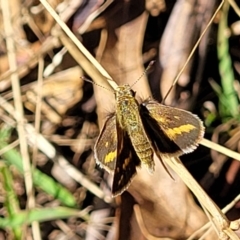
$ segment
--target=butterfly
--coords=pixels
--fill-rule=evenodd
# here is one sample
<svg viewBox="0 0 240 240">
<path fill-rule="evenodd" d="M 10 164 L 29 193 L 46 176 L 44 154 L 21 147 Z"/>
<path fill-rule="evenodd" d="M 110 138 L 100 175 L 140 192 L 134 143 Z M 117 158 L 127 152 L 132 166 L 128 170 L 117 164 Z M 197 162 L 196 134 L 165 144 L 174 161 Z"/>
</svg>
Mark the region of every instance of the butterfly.
<svg viewBox="0 0 240 240">
<path fill-rule="evenodd" d="M 135 97 L 135 93 L 128 84 L 119 87 L 115 90 L 116 108 L 116 112 L 107 118 L 94 147 L 94 154 L 97 164 L 109 172 L 113 173 L 112 195 L 116 196 L 120 194 L 128 188 L 136 172 L 136 167 L 144 165 L 150 173 L 154 173 L 154 162 L 153 157 L 154 153 L 160 158 L 164 155 L 172 157 L 177 157 L 183 154 L 191 152 L 196 148 L 203 137 L 204 131 L 204 127 L 202 121 L 195 115 L 187 111 L 172 107 L 163 105 L 150 98 L 140 104 Z"/>
</svg>

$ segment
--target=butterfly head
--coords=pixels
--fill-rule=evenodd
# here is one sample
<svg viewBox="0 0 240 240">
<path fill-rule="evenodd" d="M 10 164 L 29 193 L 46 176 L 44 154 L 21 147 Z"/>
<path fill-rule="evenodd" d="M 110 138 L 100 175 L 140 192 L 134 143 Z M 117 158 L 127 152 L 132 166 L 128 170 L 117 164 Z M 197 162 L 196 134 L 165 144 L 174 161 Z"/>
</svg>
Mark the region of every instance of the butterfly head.
<svg viewBox="0 0 240 240">
<path fill-rule="evenodd" d="M 125 84 L 121 86 L 118 86 L 116 90 L 115 91 L 115 95 L 116 99 L 119 99 L 123 97 L 129 97 L 131 98 L 135 96 L 135 92 L 131 89 L 130 85 L 126 84 Z"/>
</svg>

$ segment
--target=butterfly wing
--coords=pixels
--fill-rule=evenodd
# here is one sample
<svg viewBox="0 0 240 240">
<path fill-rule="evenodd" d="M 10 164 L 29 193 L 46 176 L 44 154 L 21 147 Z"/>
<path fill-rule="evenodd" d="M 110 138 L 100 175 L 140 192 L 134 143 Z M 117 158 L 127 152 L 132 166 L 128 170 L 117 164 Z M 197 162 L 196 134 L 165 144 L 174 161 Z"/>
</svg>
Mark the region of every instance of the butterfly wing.
<svg viewBox="0 0 240 240">
<path fill-rule="evenodd" d="M 108 171 L 113 173 L 112 193 L 114 197 L 115 196 L 121 193 L 128 188 L 133 178 L 136 173 L 136 166 L 140 165 L 140 161 L 135 152 L 131 143 L 130 139 L 128 135 L 119 125 L 116 119 L 115 115 L 106 120 L 106 121 L 94 148 L 95 156 L 97 163 Z"/>
<path fill-rule="evenodd" d="M 94 156 L 96 160 L 97 164 L 98 164 L 103 168 L 109 172 L 114 171 L 116 163 L 117 155 L 117 149 L 118 143 L 116 127 L 116 117 L 117 116 L 113 115 L 106 120 L 94 147 Z"/>
<path fill-rule="evenodd" d="M 118 148 L 118 153 L 117 158 L 112 187 L 112 192 L 113 196 L 115 196 L 122 193 L 122 192 L 128 188 L 132 180 L 136 173 L 136 167 L 140 165 L 140 161 L 134 149 L 130 139 L 127 133 L 120 126 L 117 121 Z"/>
<path fill-rule="evenodd" d="M 163 105 L 152 99 L 148 99 L 148 100 L 141 104 L 140 113 L 141 111 L 144 126 L 149 135 L 151 140 L 153 141 L 153 145 L 161 154 L 165 154 L 171 156 L 178 156 L 187 153 L 191 152 L 195 149 L 202 138 L 204 133 L 204 128 L 201 120 L 195 115 L 187 111 Z"/>
</svg>

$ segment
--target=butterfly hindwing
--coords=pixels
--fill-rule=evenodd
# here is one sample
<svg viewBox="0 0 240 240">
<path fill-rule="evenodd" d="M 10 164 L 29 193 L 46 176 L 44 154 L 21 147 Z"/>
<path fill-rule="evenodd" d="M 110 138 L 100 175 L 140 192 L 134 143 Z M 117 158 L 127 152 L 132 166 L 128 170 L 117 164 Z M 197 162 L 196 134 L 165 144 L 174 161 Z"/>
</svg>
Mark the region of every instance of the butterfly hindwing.
<svg viewBox="0 0 240 240">
<path fill-rule="evenodd" d="M 202 123 L 198 117 L 187 111 L 163 105 L 152 99 L 148 99 L 148 100 L 142 103 L 140 109 L 145 129 L 153 142 L 153 146 L 162 154 L 166 154 L 172 156 L 178 156 L 192 151 L 195 149 L 202 138 L 204 133 L 204 128 Z"/>
<path fill-rule="evenodd" d="M 109 172 L 113 172 L 113 177 L 112 192 L 113 196 L 120 194 L 127 189 L 130 184 L 132 179 L 136 173 L 136 167 L 141 163 L 135 152 L 131 143 L 130 139 L 128 135 L 119 125 L 116 119 L 116 115 L 114 115 L 106 120 L 102 130 L 97 140 L 94 150 L 95 154 L 95 158 L 98 164 Z"/>
<path fill-rule="evenodd" d="M 136 167 L 140 165 L 140 161 L 134 149 L 130 139 L 126 131 L 123 130 L 117 122 L 117 128 L 118 148 L 117 146 L 118 151 L 115 169 L 114 172 L 113 182 L 112 187 L 112 192 L 113 196 L 115 196 L 122 193 L 123 191 L 127 189 L 136 173 Z"/>
</svg>

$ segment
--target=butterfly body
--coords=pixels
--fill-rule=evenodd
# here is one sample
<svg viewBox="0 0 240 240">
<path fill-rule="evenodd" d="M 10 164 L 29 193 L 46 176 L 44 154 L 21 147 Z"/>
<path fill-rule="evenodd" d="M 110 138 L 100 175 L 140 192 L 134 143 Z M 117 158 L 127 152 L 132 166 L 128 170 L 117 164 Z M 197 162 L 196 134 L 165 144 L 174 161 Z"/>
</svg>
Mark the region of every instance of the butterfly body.
<svg viewBox="0 0 240 240">
<path fill-rule="evenodd" d="M 120 194 L 127 189 L 136 173 L 136 167 L 144 164 L 150 172 L 154 172 L 154 167 L 153 152 L 157 155 L 160 160 L 163 155 L 171 157 L 177 157 L 185 153 L 193 151 L 201 140 L 204 133 L 204 128 L 202 122 L 198 117 L 187 111 L 163 105 L 150 98 L 140 104 L 135 98 L 135 94 L 129 85 L 124 85 L 119 87 L 115 90 L 116 106 L 116 110 L 114 114 L 107 118 L 94 147 L 94 153 L 96 161 L 99 165 L 108 171 L 113 173 L 113 177 L 112 192 L 113 196 Z"/>
<path fill-rule="evenodd" d="M 124 85 L 118 87 L 115 93 L 116 101 L 116 120 L 119 124 L 121 129 L 123 129 L 128 135 L 135 151 L 142 164 L 144 164 L 151 173 L 154 171 L 153 150 L 151 144 L 151 142 L 148 137 L 145 131 L 139 111 L 139 104 L 134 97 L 134 93 L 131 89 L 129 85 Z"/>
</svg>

